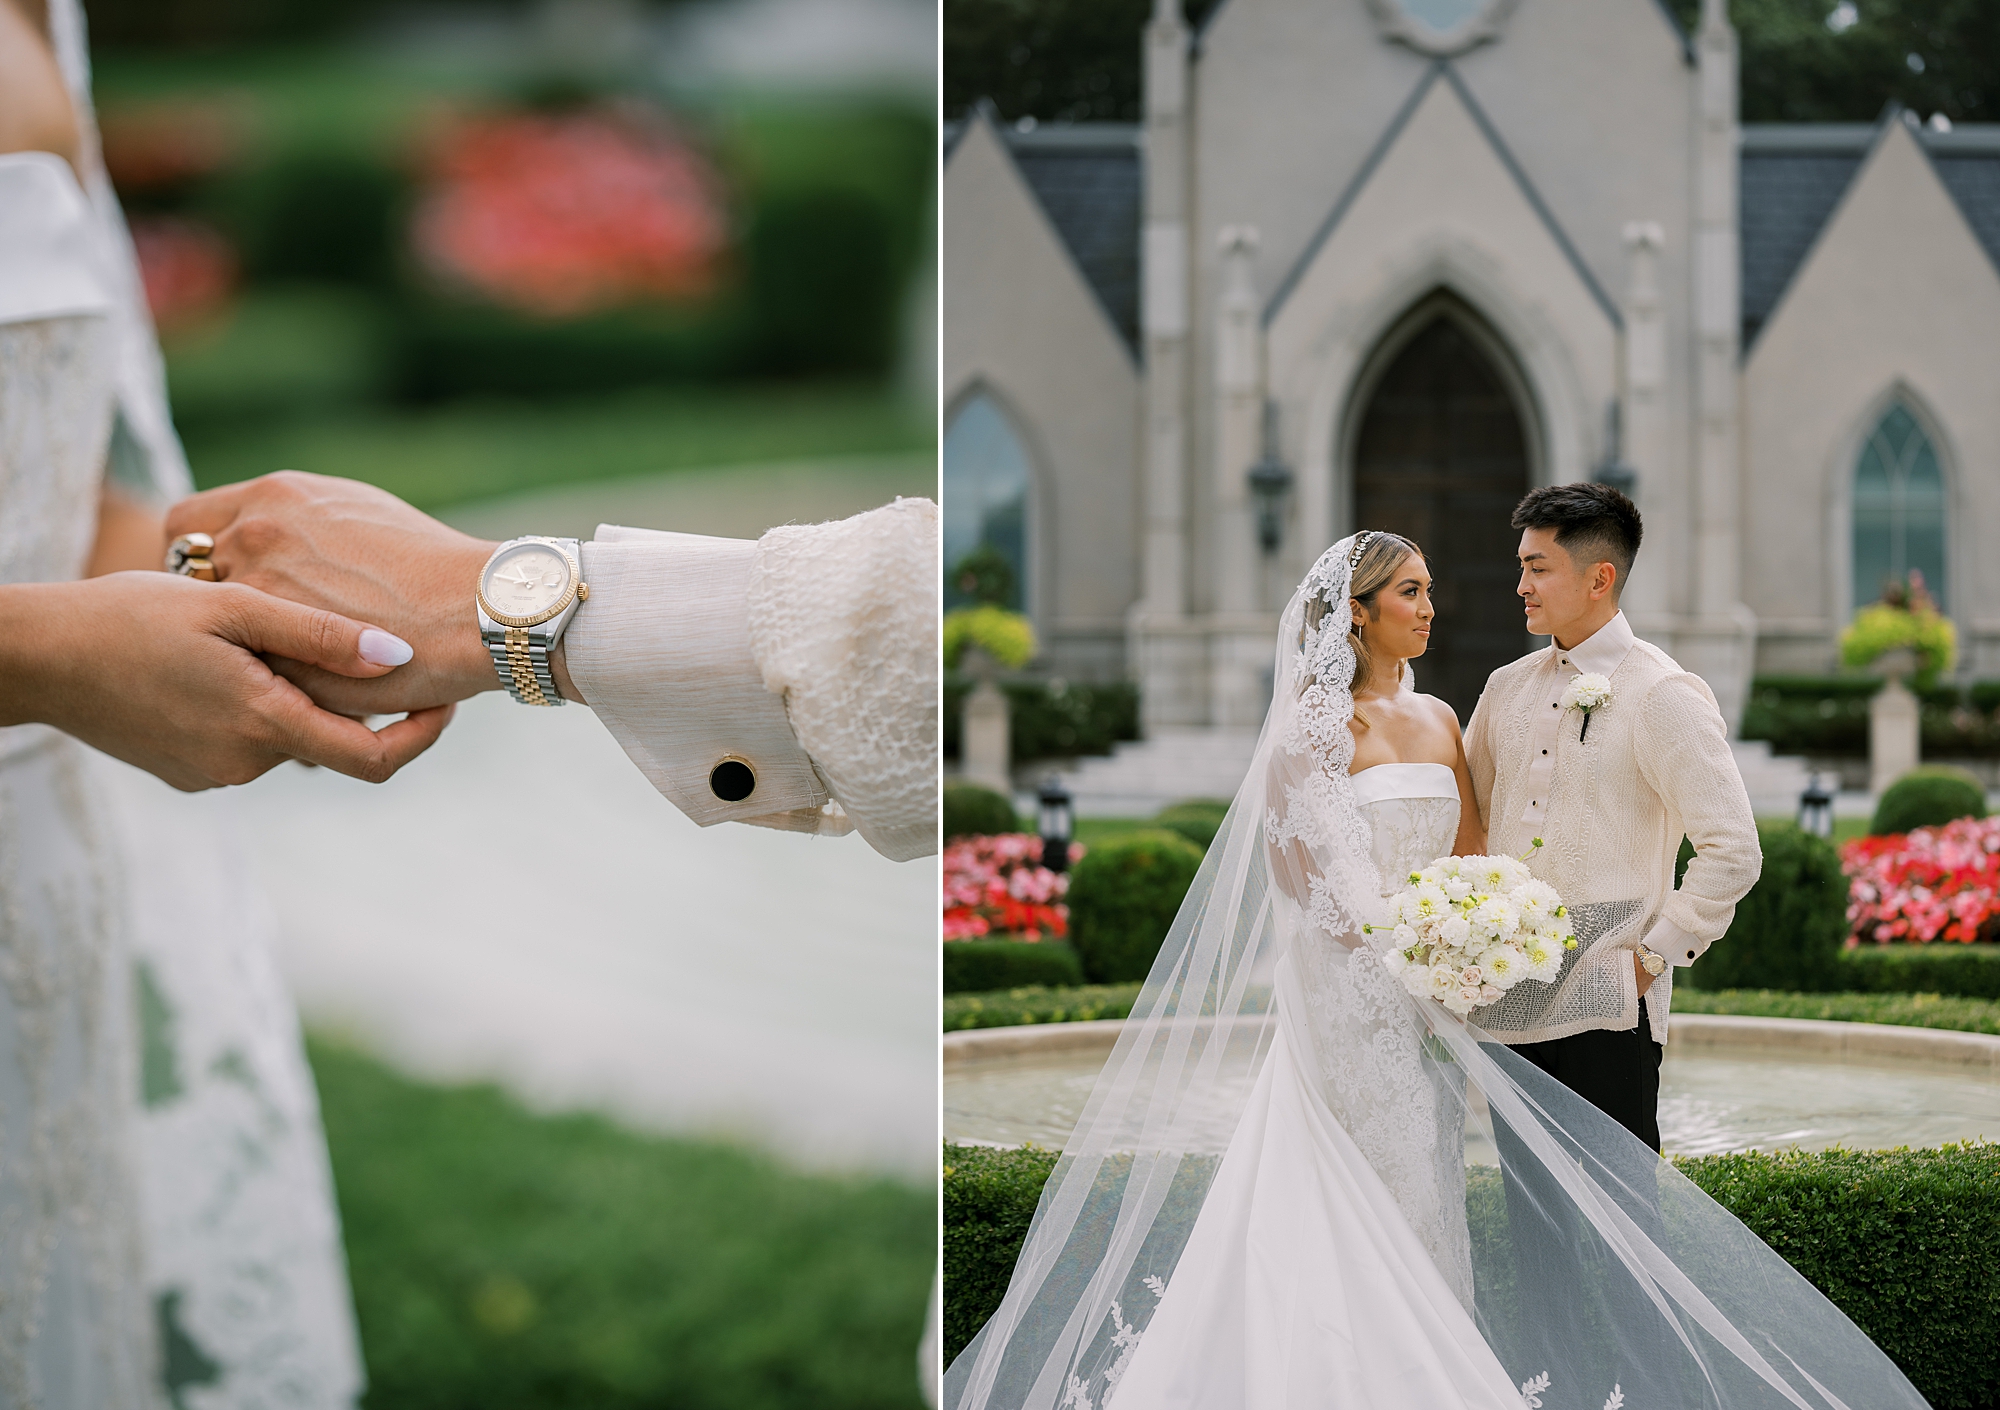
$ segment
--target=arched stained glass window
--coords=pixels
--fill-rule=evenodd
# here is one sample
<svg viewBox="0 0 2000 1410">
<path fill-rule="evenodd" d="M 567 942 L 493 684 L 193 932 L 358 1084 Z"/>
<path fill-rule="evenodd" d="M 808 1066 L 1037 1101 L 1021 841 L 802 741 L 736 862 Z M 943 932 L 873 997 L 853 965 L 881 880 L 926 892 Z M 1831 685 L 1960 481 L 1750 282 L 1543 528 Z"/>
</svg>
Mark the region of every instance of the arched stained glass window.
<svg viewBox="0 0 2000 1410">
<path fill-rule="evenodd" d="M 954 569 L 979 548 L 987 547 L 1004 559 L 1011 570 L 1011 590 L 1003 604 L 1014 610 L 1025 610 L 1028 569 L 1028 500 L 1030 473 L 1027 451 L 1006 413 L 992 397 L 982 392 L 976 394 L 961 407 L 945 432 L 942 448 L 944 599 L 946 609 L 967 605 L 972 601 L 955 580 Z"/>
<path fill-rule="evenodd" d="M 1922 572 L 1925 587 L 1942 610 L 1949 612 L 1945 555 L 1946 507 L 1943 480 L 1934 448 L 1913 415 L 1899 403 L 1888 410 L 1864 444 L 1856 469 L 1853 502 L 1853 606 L 1857 608 L 1881 599 L 1886 584 L 1904 582 L 1913 570 Z"/>
</svg>

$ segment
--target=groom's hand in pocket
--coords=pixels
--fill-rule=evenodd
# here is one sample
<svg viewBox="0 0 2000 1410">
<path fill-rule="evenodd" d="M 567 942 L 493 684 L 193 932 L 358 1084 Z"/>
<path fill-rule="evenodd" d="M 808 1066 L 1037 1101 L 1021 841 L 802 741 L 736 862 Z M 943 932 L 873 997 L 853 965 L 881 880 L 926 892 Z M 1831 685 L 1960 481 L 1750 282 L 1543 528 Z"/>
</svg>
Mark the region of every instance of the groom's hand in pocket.
<svg viewBox="0 0 2000 1410">
<path fill-rule="evenodd" d="M 166 517 L 169 536 L 201 531 L 215 538 L 212 560 L 221 579 L 376 625 L 408 641 L 415 654 L 410 663 L 379 679 L 357 679 L 308 661 L 271 659 L 271 669 L 299 686 L 324 708 L 353 715 L 394 713 L 455 702 L 500 684 L 477 628 L 474 599 L 479 574 L 495 545 L 458 532 L 375 486 L 340 478 L 285 471 L 199 493 L 177 504 Z"/>
<path fill-rule="evenodd" d="M 15 627 L 0 650 L 0 724 L 48 723 L 187 792 L 249 781 L 291 757 L 373 782 L 382 782 L 435 741 L 449 719 L 449 708 L 416 712 L 377 731 L 317 707 L 300 689 L 275 675 L 262 658 L 267 653 L 307 662 L 344 677 L 377 678 L 394 674 L 410 649 L 390 634 L 335 614 L 271 597 L 241 585 L 205 583 L 158 572 L 121 572 L 76 583 L 22 584 L 0 587 Z"/>
</svg>

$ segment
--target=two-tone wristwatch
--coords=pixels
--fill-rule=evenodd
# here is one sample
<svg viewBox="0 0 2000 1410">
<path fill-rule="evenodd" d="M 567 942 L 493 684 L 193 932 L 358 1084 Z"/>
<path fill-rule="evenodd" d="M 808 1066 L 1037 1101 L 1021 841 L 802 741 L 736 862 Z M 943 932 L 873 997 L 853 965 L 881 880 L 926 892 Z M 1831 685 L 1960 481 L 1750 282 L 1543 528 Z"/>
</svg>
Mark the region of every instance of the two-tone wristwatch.
<svg viewBox="0 0 2000 1410">
<path fill-rule="evenodd" d="M 476 593 L 479 627 L 502 683 L 516 702 L 539 706 L 565 705 L 551 671 L 549 657 L 589 590 L 581 578 L 578 540 L 526 535 L 501 544 L 482 569 Z"/>
<path fill-rule="evenodd" d="M 1642 943 L 1636 947 L 1636 957 L 1641 968 L 1651 977 L 1657 979 L 1669 965 L 1665 958 Z"/>
</svg>

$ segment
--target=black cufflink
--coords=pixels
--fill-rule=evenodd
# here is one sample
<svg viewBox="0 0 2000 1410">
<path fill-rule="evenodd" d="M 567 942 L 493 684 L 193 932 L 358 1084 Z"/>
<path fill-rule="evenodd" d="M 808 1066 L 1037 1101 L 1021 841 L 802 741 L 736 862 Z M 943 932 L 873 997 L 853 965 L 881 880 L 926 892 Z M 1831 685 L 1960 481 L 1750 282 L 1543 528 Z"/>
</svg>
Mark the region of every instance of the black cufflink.
<svg viewBox="0 0 2000 1410">
<path fill-rule="evenodd" d="M 722 801 L 732 803 L 746 800 L 754 791 L 756 784 L 754 772 L 747 761 L 731 756 L 718 763 L 712 771 L 709 780 L 712 793 Z"/>
<path fill-rule="evenodd" d="M 1691 961 L 1697 957 L 1694 951 L 1688 951 L 1688 957 Z"/>
</svg>

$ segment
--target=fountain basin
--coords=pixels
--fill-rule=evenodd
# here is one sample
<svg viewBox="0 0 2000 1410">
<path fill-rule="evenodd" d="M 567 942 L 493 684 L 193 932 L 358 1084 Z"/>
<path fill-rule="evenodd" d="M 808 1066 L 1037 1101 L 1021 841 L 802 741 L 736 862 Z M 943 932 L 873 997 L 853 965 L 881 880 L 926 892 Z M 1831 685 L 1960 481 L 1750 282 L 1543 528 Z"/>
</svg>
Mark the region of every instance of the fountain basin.
<svg viewBox="0 0 2000 1410">
<path fill-rule="evenodd" d="M 1712 1015 L 1675 1016 L 1663 1070 L 1660 1112 L 1663 1141 L 1668 1154 L 1698 1155 L 1753 1149 L 1925 1146 L 1982 1136 L 2000 1137 L 2000 1037 L 1897 1026 Z M 1061 1147 L 1123 1025 L 1119 1020 L 964 1031 L 943 1035 L 945 1138 L 983 1144 Z M 1491 1164 L 1484 1142 L 1468 1142 L 1468 1158 Z"/>
</svg>

